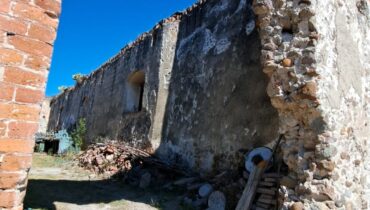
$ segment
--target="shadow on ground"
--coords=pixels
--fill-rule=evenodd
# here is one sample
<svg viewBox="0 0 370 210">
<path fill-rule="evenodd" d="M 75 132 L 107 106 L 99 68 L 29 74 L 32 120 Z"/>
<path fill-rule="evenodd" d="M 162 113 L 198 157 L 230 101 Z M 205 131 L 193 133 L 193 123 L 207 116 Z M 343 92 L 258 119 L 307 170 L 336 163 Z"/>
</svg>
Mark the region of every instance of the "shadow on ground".
<svg viewBox="0 0 370 210">
<path fill-rule="evenodd" d="M 145 209 L 172 209 L 174 206 L 168 203 L 176 199 L 171 192 L 159 190 L 144 190 L 110 180 L 95 180 L 91 181 L 87 180 L 58 180 L 36 179 L 29 180 L 27 194 L 25 200 L 25 207 L 35 209 L 67 209 L 78 208 L 72 206 L 74 205 L 84 207 L 81 209 L 86 209 L 88 205 L 93 204 L 95 205 L 88 208 L 99 209 L 131 209 L 132 205 L 131 202 L 143 203 L 147 204 Z M 178 205 L 176 209 L 182 209 Z M 69 204 L 66 206 L 62 204 Z"/>
<path fill-rule="evenodd" d="M 97 176 L 76 166 L 75 156 L 67 157 L 50 156 L 42 153 L 34 153 L 33 158 L 33 165 L 29 175 L 26 197 L 24 203 L 25 209 L 78 210 L 129 210 L 133 209 L 142 210 L 169 209 L 183 209 L 180 204 L 184 194 L 180 189 L 166 190 L 155 184 L 155 179 L 153 184 L 144 189 L 128 184 L 118 177 L 114 178 L 103 179 L 104 177 Z"/>
</svg>

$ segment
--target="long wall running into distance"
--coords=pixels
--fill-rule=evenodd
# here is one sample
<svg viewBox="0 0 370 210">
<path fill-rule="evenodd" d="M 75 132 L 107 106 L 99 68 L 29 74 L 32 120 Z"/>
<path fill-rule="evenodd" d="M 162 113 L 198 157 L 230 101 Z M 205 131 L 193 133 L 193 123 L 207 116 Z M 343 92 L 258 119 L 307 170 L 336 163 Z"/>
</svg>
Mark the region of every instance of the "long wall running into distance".
<svg viewBox="0 0 370 210">
<path fill-rule="evenodd" d="M 161 22 L 130 45 L 75 87 L 55 97 L 51 103 L 49 130 L 72 129 L 79 118 L 87 118 L 89 142 L 104 137 L 121 140 L 139 146 L 151 145 L 159 156 L 168 161 L 178 163 L 201 172 L 216 172 L 222 169 L 232 169 L 242 162 L 237 151 L 271 143 L 280 132 L 285 138 L 281 145 L 279 154 L 289 169 L 285 177 L 292 182 L 280 186 L 280 197 L 284 204 L 282 209 L 370 209 L 369 155 L 370 117 L 370 59 L 370 5 L 368 0 L 327 0 L 216 0 L 211 1 L 200 1 L 192 7 Z"/>
<path fill-rule="evenodd" d="M 51 102 L 51 111 L 49 125 L 49 130 L 72 129 L 80 118 L 85 118 L 87 122 L 88 138 L 90 142 L 105 138 L 121 140 L 139 146 L 151 145 L 159 156 L 169 161 L 179 163 L 191 168 L 205 172 L 211 172 L 227 168 L 236 168 L 240 162 L 239 150 L 270 142 L 277 136 L 278 116 L 266 93 L 267 79 L 260 64 L 261 42 L 255 27 L 255 17 L 251 7 L 251 2 L 244 0 L 218 0 L 216 1 L 199 2 L 185 11 L 162 21 L 149 32 L 144 34 L 84 80 L 74 87 L 55 97 Z"/>
</svg>

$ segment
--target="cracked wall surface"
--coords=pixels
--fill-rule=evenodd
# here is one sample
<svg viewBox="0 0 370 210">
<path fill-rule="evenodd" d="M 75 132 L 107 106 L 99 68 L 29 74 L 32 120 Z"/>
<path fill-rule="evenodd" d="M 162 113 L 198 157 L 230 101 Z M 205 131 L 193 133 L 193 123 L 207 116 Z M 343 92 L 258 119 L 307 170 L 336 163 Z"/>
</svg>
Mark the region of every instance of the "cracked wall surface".
<svg viewBox="0 0 370 210">
<path fill-rule="evenodd" d="M 177 162 L 191 168 L 205 172 L 214 172 L 221 169 L 238 167 L 241 162 L 238 150 L 246 149 L 272 141 L 277 136 L 278 120 L 277 112 L 273 108 L 266 93 L 267 78 L 261 70 L 260 59 L 261 46 L 258 34 L 255 28 L 255 19 L 250 2 L 243 0 L 201 1 L 185 11 L 162 21 L 132 44 L 126 47 L 118 54 L 79 84 L 54 98 L 51 103 L 51 112 L 48 130 L 72 129 L 79 118 L 86 118 L 89 142 L 104 138 L 119 139 L 137 145 L 151 145 L 161 157 L 171 162 Z M 145 72 L 144 109 L 139 112 L 127 111 L 128 79 L 131 73 L 139 70 Z"/>
<path fill-rule="evenodd" d="M 56 97 L 52 102 L 49 129 L 71 129 L 79 117 L 87 118 L 90 142 L 99 137 L 115 138 L 136 144 L 150 143 L 159 155 L 166 160 L 179 163 L 199 171 L 206 172 L 235 168 L 240 162 L 237 151 L 269 143 L 280 133 L 285 135 L 279 154 L 289 169 L 287 176 L 297 184 L 288 186 L 282 185 L 279 192 L 285 209 L 369 209 L 370 185 L 367 176 L 369 172 L 369 101 L 370 89 L 369 28 L 370 23 L 369 2 L 365 0 L 348 1 L 288 0 L 231 0 L 200 1 L 192 7 L 161 22 L 122 51 L 81 83 Z M 145 72 L 144 111 L 131 113 L 126 110 L 127 79 L 131 73 L 139 70 Z"/>
<path fill-rule="evenodd" d="M 261 70 L 260 59 L 260 42 L 258 34 L 253 25 L 255 18 L 250 4 L 245 1 L 223 1 L 210 1 L 200 7 L 195 9 L 181 20 L 179 29 L 175 60 L 171 75 L 162 142 L 159 151 L 165 153 L 166 159 L 172 161 L 183 162 L 191 168 L 198 168 L 202 171 L 210 171 L 237 168 L 242 161 L 238 156 L 238 150 L 247 149 L 270 142 L 276 137 L 278 124 L 277 113 L 272 107 L 266 92 L 267 78 Z"/>
</svg>

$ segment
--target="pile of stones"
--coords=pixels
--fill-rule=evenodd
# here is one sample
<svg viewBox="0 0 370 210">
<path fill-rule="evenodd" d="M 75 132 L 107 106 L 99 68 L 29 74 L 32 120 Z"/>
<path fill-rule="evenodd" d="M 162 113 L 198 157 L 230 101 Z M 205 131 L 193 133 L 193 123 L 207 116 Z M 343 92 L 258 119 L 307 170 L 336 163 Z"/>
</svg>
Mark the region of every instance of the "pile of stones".
<svg viewBox="0 0 370 210">
<path fill-rule="evenodd" d="M 170 191 L 174 190 L 182 192 L 182 204 L 192 209 L 205 209 L 212 210 L 235 209 L 236 205 L 241 197 L 244 189 L 248 181 L 249 174 L 243 166 L 238 170 L 221 171 L 218 175 L 201 176 L 197 174 L 185 173 L 189 171 L 174 165 L 169 165 L 156 158 L 146 151 L 131 147 L 120 142 L 110 141 L 103 144 L 100 143 L 92 145 L 78 157 L 79 166 L 91 171 L 96 174 L 102 174 L 108 177 L 122 181 L 132 186 L 144 189 L 150 187 L 159 188 Z M 279 191 L 279 187 L 288 188 L 296 184 L 293 179 L 286 176 L 279 176 L 274 169 L 272 169 L 264 174 L 259 185 L 255 199 L 253 209 L 273 209 L 285 201 L 278 201 L 278 197 L 284 197 L 284 193 Z"/>
<path fill-rule="evenodd" d="M 98 174 L 114 174 L 120 171 L 127 171 L 131 170 L 133 166 L 139 163 L 141 159 L 145 158 L 150 157 L 150 154 L 142 150 L 137 149 L 126 145 L 112 141 L 104 144 L 100 143 L 92 145 L 78 157 L 79 166 Z"/>
<path fill-rule="evenodd" d="M 99 175 L 105 178 L 109 178 L 125 182 L 132 186 L 139 187 L 144 189 L 150 186 L 162 186 L 173 180 L 184 176 L 188 176 L 188 172 L 177 165 L 169 164 L 162 161 L 149 153 L 149 151 L 135 148 L 127 145 L 121 142 L 113 141 L 106 141 L 108 142 L 94 144 L 88 147 L 88 149 L 78 156 L 77 160 L 79 166 L 94 173 L 94 175 Z"/>
</svg>

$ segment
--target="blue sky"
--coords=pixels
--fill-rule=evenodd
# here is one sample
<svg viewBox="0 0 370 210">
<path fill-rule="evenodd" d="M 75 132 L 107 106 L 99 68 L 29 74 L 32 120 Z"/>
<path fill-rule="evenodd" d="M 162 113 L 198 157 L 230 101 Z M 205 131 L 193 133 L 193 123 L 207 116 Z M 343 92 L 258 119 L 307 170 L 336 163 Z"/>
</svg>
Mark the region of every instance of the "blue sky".
<svg viewBox="0 0 370 210">
<path fill-rule="evenodd" d="M 97 68 L 115 54 L 128 43 L 135 40 L 140 34 L 149 30 L 160 20 L 169 16 L 175 12 L 182 10 L 193 4 L 197 0 L 63 0 L 60 21 L 57 38 L 54 46 L 54 50 L 46 93 L 47 96 L 57 95 L 59 86 L 71 86 L 75 84 L 71 77 L 73 74 L 78 73 L 88 74 Z"/>
</svg>

